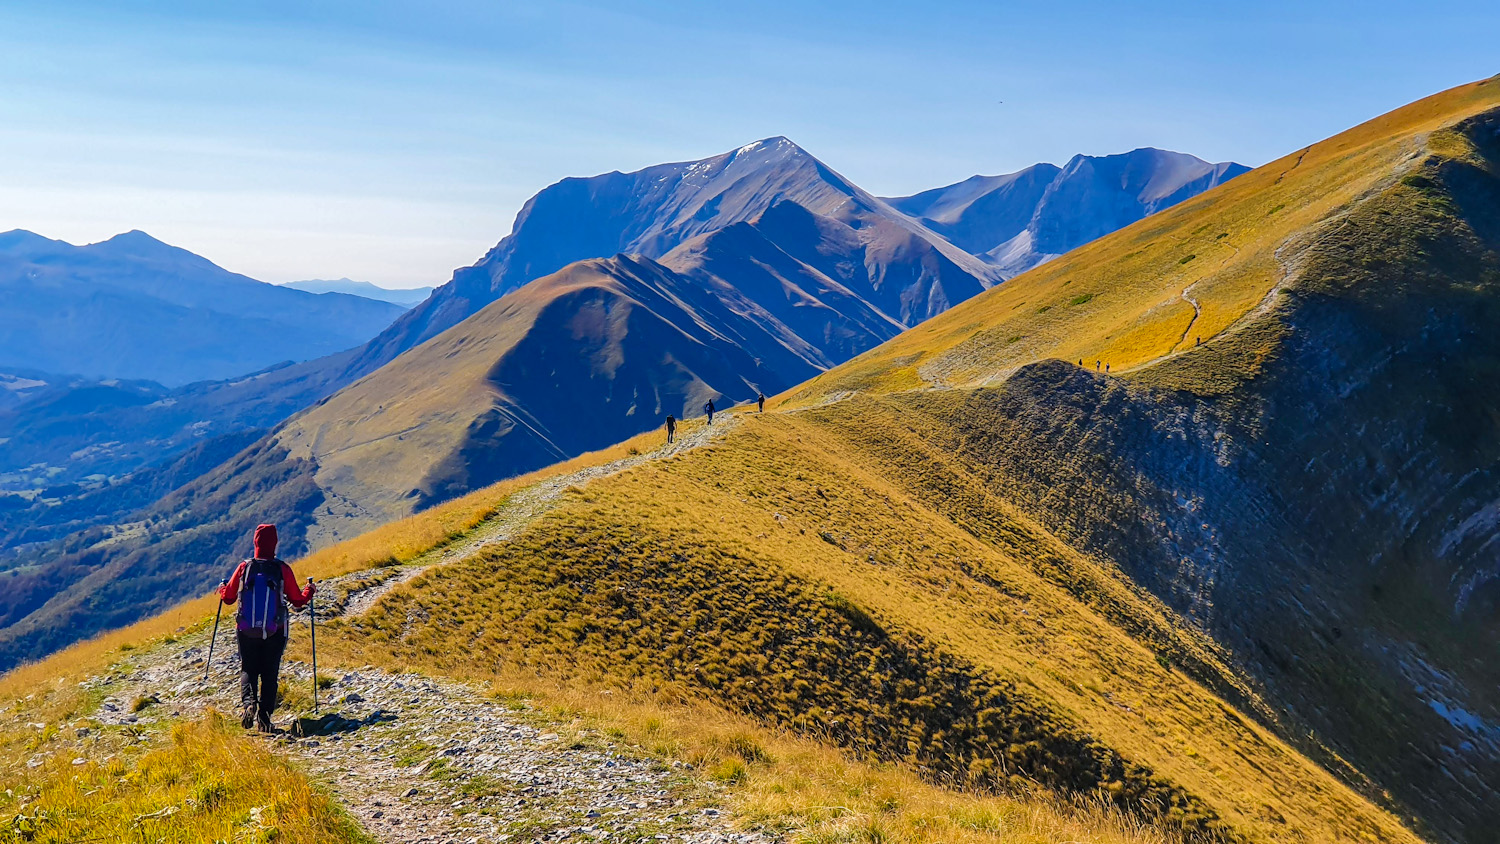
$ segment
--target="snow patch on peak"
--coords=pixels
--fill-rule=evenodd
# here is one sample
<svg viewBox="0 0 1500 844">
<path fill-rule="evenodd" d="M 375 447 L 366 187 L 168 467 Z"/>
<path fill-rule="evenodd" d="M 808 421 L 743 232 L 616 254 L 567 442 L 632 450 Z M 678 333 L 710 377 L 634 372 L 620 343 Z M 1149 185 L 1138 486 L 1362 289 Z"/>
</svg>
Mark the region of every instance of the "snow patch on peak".
<svg viewBox="0 0 1500 844">
<path fill-rule="evenodd" d="M 793 142 L 784 136 L 778 135 L 749 143 L 737 149 L 734 154 L 737 155 L 762 150 L 780 151 L 788 149 L 801 149 Z"/>
</svg>

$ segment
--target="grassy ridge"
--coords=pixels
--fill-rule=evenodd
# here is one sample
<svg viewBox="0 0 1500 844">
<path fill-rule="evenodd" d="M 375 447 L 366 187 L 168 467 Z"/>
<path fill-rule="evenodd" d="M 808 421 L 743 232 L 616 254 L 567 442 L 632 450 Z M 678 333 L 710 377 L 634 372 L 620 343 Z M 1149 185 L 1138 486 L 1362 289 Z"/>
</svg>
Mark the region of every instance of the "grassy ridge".
<svg viewBox="0 0 1500 844">
<path fill-rule="evenodd" d="M 903 488 L 923 486 L 879 455 L 850 445 L 843 420 L 813 415 L 750 417 L 726 442 L 590 485 L 521 537 L 395 593 L 340 638 L 354 644 L 348 659 L 387 659 L 440 672 L 485 677 L 517 670 L 668 697 L 701 695 L 769 722 L 828 737 L 874 758 L 897 759 L 947 781 L 994 786 L 1016 776 L 1065 790 L 1097 793 L 1187 829 L 1254 840 L 1413 840 L 1397 822 L 1171 665 L 1170 653 L 1192 656 L 1232 686 L 1239 682 L 1205 642 L 1107 570 L 1017 522 L 1009 544 L 968 532 Z M 870 429 L 895 438 L 911 419 L 877 402 L 820 412 L 862 417 Z M 1076 595 L 1095 590 L 1102 609 L 1113 602 L 1160 638 L 1160 650 L 1150 649 Z M 975 505 L 971 518 L 1004 524 L 1005 517 Z M 977 479 L 951 460 L 944 470 L 973 484 Z M 1081 585 L 1075 572 L 1087 570 L 1095 585 Z"/>
<path fill-rule="evenodd" d="M 552 542 L 520 545 L 460 569 L 448 569 L 441 586 L 428 585 L 417 602 L 393 601 L 372 619 L 375 645 L 415 659 L 430 658 L 444 670 L 515 661 L 520 669 L 537 668 L 552 676 L 624 681 L 658 694 L 707 693 L 713 700 L 805 733 L 821 735 L 873 759 L 900 760 L 971 786 L 1022 785 L 1029 779 L 1070 791 L 1101 790 L 1125 807 L 1142 810 L 1194 831 L 1217 832 L 1216 816 L 1200 802 L 1072 729 L 1014 686 L 936 650 L 918 638 L 890 633 L 850 599 L 795 578 L 766 572 L 731 553 L 652 534 L 648 523 L 612 518 L 606 527 L 586 517 L 550 522 L 541 530 Z M 506 595 L 495 609 L 463 597 L 472 593 L 500 600 L 485 586 L 498 578 Z M 402 630 L 402 619 L 445 615 L 443 622 L 420 631 Z M 456 637 L 475 639 L 463 655 L 444 646 Z M 529 560 L 548 559 L 549 569 L 537 569 Z"/>
</svg>

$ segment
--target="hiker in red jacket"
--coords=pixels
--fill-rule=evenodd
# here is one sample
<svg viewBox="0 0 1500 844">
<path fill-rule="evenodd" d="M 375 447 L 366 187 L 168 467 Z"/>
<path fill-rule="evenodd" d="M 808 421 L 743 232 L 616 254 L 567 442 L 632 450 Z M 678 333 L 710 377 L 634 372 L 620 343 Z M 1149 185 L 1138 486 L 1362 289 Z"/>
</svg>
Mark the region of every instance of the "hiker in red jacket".
<svg viewBox="0 0 1500 844">
<path fill-rule="evenodd" d="M 248 730 L 253 726 L 262 732 L 271 732 L 271 716 L 277 703 L 279 665 L 287 642 L 288 622 L 287 601 L 299 609 L 313 598 L 315 587 L 310 578 L 305 591 L 299 588 L 291 566 L 275 557 L 278 537 L 275 525 L 261 524 L 253 532 L 254 557 L 239 564 L 230 578 L 221 583 L 218 593 L 223 603 L 232 605 L 238 602 L 237 637 L 241 668 L 241 688 L 242 726 Z"/>
</svg>

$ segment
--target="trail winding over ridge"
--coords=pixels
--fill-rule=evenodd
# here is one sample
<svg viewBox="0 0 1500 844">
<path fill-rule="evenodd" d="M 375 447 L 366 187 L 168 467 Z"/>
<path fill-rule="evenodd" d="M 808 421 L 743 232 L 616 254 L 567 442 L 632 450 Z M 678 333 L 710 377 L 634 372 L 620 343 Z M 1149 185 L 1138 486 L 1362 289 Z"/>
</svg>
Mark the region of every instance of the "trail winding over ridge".
<svg viewBox="0 0 1500 844">
<path fill-rule="evenodd" d="M 459 540 L 423 555 L 407 564 L 374 571 L 376 582 L 369 582 L 372 572 L 365 570 L 329 580 L 324 586 L 336 589 L 333 617 L 355 618 L 363 615 L 390 591 L 438 566 L 467 558 L 490 545 L 507 541 L 544 513 L 569 487 L 581 487 L 593 480 L 614 475 L 649 461 L 666 459 L 696 448 L 723 436 L 737 426 L 739 413 L 722 413 L 720 424 L 697 426 L 676 436 L 674 443 L 661 445 L 658 449 L 542 481 L 521 490 L 506 499 L 495 514 Z"/>
<path fill-rule="evenodd" d="M 368 667 L 319 671 L 332 681 L 320 693 L 322 717 L 307 737 L 282 732 L 268 739 L 275 752 L 294 758 L 330 790 L 370 836 L 387 844 L 452 844 L 487 841 L 654 840 L 704 844 L 771 844 L 776 840 L 757 832 L 736 832 L 718 807 L 718 787 L 681 762 L 666 763 L 521 703 L 500 700 L 477 686 Z M 144 734 L 170 729 L 174 719 L 198 717 L 210 709 L 238 711 L 238 661 L 232 624 L 220 627 L 212 669 L 204 680 L 210 633 L 203 630 L 127 657 L 84 683 L 103 698 L 93 717 L 102 724 L 126 725 Z M 445 563 L 459 561 L 490 545 L 508 540 L 545 512 L 566 490 L 656 459 L 669 458 L 726 435 L 739 421 L 732 412 L 713 426 L 694 426 L 669 446 L 535 483 L 509 497 L 493 516 L 464 537 L 405 566 L 363 571 L 326 581 L 321 615 L 352 617 L 362 615 L 393 589 Z M 287 661 L 281 675 L 283 698 L 308 699 L 313 672 L 301 661 Z M 294 615 L 292 636 L 306 635 L 305 612 Z M 138 713 L 129 703 L 149 696 L 155 703 Z"/>
</svg>

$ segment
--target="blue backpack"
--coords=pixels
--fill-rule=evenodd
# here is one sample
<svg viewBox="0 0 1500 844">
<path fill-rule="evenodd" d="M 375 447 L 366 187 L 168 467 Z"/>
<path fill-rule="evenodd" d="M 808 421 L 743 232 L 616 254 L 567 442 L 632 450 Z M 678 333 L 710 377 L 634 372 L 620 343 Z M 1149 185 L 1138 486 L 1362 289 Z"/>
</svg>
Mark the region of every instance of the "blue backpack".
<svg viewBox="0 0 1500 844">
<path fill-rule="evenodd" d="M 237 629 L 239 633 L 259 637 L 263 639 L 286 632 L 286 607 L 283 597 L 283 585 L 282 562 L 278 559 L 265 560 L 254 559 L 246 561 L 238 598 Z"/>
</svg>

